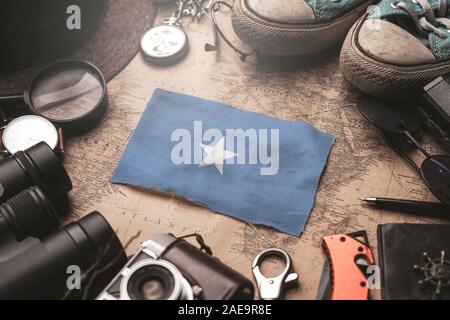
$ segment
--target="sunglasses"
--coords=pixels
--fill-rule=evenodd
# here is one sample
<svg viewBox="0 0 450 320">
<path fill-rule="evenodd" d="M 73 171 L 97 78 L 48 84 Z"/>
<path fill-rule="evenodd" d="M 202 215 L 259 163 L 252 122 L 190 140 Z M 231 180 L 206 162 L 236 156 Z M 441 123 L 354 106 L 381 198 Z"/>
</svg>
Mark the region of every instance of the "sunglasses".
<svg viewBox="0 0 450 320">
<path fill-rule="evenodd" d="M 428 189 L 443 203 L 450 205 L 450 156 L 444 154 L 438 155 L 431 155 L 418 141 L 422 133 L 422 124 L 420 119 L 411 106 L 396 104 L 372 97 L 363 96 L 359 99 L 358 104 L 359 109 L 365 118 L 375 126 L 382 130 L 384 139 L 389 146 L 420 174 Z M 417 164 L 410 155 L 413 150 L 417 150 L 426 157 L 421 164 Z"/>
</svg>

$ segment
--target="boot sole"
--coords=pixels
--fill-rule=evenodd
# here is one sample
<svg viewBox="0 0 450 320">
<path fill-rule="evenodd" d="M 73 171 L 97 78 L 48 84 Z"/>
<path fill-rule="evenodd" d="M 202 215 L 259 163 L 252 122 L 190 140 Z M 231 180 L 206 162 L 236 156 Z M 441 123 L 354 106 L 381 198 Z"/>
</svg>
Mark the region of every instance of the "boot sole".
<svg viewBox="0 0 450 320">
<path fill-rule="evenodd" d="M 406 99 L 417 95 L 425 84 L 446 73 L 450 72 L 450 62 L 411 66 L 390 65 L 376 60 L 363 52 L 358 45 L 358 33 L 365 18 L 365 15 L 351 28 L 344 42 L 340 57 L 340 69 L 346 79 L 354 86 L 360 90 L 369 94 L 383 98 Z"/>
<path fill-rule="evenodd" d="M 233 29 L 240 39 L 258 51 L 269 54 L 276 55 L 304 55 L 316 52 L 335 46 L 343 41 L 347 32 L 358 18 L 362 16 L 372 1 L 368 1 L 340 18 L 329 23 L 321 24 L 282 24 L 262 19 L 253 13 L 246 5 L 244 0 L 235 1 L 232 13 L 232 21 Z"/>
</svg>

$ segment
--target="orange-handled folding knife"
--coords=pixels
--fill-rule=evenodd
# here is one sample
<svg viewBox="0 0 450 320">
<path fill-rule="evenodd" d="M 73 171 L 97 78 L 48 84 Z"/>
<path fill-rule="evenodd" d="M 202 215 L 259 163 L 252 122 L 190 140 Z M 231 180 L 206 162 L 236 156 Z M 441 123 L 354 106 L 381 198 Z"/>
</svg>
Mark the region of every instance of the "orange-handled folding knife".
<svg viewBox="0 0 450 320">
<path fill-rule="evenodd" d="M 366 270 L 369 266 L 374 264 L 374 259 L 373 254 L 368 245 L 367 235 L 364 231 L 348 234 L 338 234 L 324 237 L 322 244 L 328 259 L 325 263 L 319 288 L 317 298 L 323 300 L 367 300 L 369 297 L 369 288 L 367 279 Z M 356 240 L 361 237 L 363 241 Z"/>
</svg>

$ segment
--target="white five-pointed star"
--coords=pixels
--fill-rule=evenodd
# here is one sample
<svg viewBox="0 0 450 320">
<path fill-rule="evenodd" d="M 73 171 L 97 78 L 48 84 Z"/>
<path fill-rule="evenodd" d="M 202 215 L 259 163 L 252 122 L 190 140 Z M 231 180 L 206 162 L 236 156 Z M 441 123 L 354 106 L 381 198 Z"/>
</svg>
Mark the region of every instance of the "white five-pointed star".
<svg viewBox="0 0 450 320">
<path fill-rule="evenodd" d="M 201 145 L 203 149 L 206 153 L 206 156 L 199 165 L 202 166 L 215 165 L 220 174 L 223 175 L 223 167 L 225 160 L 236 157 L 237 155 L 236 153 L 226 150 L 225 149 L 225 140 L 223 137 L 215 146 L 207 145 Z"/>
</svg>

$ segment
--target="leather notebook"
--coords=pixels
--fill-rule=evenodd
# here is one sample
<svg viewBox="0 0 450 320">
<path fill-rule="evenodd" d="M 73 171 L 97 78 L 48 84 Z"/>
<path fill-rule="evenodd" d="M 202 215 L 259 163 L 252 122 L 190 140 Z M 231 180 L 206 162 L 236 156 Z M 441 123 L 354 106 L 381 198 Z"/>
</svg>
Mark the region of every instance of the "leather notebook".
<svg viewBox="0 0 450 320">
<path fill-rule="evenodd" d="M 427 224 L 387 224 L 378 226 L 378 244 L 379 262 L 381 270 L 382 298 L 386 300 L 413 300 L 450 299 L 450 224 L 433 225 Z"/>
</svg>

